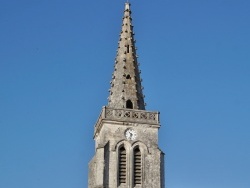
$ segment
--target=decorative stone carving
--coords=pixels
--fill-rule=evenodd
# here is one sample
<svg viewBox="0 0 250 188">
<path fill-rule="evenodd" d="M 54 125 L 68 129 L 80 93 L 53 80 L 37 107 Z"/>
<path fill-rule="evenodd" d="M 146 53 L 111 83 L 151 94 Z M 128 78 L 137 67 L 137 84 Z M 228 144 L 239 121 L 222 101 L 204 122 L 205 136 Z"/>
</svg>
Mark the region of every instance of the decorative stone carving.
<svg viewBox="0 0 250 188">
<path fill-rule="evenodd" d="M 158 118 L 159 114 L 158 112 L 151 112 L 142 110 L 126 109 L 117 109 L 106 107 L 105 107 L 102 112 L 103 116 L 101 117 L 106 117 L 104 118 L 115 120 L 115 119 L 120 120 L 136 122 L 143 123 L 153 123 L 158 124 L 159 122 Z M 138 126 L 138 124 L 132 124 L 130 125 L 137 126 Z"/>
</svg>

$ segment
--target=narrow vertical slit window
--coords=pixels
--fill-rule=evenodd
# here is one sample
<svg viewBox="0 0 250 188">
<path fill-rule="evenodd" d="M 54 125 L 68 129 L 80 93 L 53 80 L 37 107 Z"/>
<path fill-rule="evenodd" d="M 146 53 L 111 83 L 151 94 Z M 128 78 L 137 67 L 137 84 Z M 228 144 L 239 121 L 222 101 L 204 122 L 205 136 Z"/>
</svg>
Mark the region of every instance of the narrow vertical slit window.
<svg viewBox="0 0 250 188">
<path fill-rule="evenodd" d="M 119 150 L 119 185 L 127 183 L 126 182 L 126 151 L 123 145 Z"/>
<path fill-rule="evenodd" d="M 127 45 L 127 53 L 129 53 L 129 45 Z"/>
<path fill-rule="evenodd" d="M 134 186 L 139 185 L 141 185 L 142 179 L 142 158 L 141 153 L 139 148 L 137 147 L 138 148 L 134 149 L 134 172 L 133 176 L 134 182 Z"/>
</svg>

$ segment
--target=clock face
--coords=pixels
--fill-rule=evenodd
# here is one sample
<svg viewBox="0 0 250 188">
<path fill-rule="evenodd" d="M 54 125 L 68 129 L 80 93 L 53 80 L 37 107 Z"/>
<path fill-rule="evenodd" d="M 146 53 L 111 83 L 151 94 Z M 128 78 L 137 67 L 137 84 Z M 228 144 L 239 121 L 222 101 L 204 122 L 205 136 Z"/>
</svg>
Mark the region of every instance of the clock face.
<svg viewBox="0 0 250 188">
<path fill-rule="evenodd" d="M 129 130 L 126 130 L 125 135 L 128 141 L 129 140 L 135 140 L 137 136 L 137 133 L 133 130 L 131 129 L 127 129 Z"/>
</svg>

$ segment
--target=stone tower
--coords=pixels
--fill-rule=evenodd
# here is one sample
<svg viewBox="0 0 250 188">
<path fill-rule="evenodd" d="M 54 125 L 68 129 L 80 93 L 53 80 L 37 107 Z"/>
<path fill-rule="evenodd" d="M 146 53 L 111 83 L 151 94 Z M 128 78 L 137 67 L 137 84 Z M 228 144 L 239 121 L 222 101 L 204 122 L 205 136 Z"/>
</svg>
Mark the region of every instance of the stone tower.
<svg viewBox="0 0 250 188">
<path fill-rule="evenodd" d="M 89 164 L 89 171 L 88 188 L 164 188 L 164 153 L 158 148 L 158 131 L 160 127 L 159 120 L 159 112 L 145 111 L 144 97 L 142 89 L 139 66 L 137 59 L 130 7 L 130 3 L 125 3 L 125 8 L 116 59 L 115 60 L 115 68 L 112 76 L 110 93 L 108 105 L 103 108 L 95 126 L 94 134 L 95 144 L 95 154 Z"/>
</svg>

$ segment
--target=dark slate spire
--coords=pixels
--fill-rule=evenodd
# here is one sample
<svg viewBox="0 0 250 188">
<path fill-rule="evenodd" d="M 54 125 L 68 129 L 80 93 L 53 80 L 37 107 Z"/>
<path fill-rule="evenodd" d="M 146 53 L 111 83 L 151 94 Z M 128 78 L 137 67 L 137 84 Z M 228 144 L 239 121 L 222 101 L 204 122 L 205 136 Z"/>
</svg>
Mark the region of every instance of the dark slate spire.
<svg viewBox="0 0 250 188">
<path fill-rule="evenodd" d="M 117 54 L 115 61 L 115 69 L 112 77 L 110 93 L 108 106 L 114 108 L 130 108 L 134 109 L 145 110 L 144 98 L 142 90 L 140 75 L 140 71 L 138 67 L 134 35 L 133 30 L 131 14 L 130 5 L 129 3 L 125 3 L 125 8 L 122 26 Z"/>
</svg>

